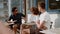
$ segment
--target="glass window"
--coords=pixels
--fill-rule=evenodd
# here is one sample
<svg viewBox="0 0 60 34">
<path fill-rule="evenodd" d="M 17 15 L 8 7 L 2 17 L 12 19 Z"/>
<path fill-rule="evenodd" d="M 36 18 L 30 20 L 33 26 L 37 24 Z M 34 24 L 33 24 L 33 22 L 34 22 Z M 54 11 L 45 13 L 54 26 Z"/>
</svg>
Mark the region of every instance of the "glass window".
<svg viewBox="0 0 60 34">
<path fill-rule="evenodd" d="M 45 0 L 26 0 L 26 13 L 30 14 L 31 13 L 30 10 L 31 7 L 36 7 L 36 3 L 41 2 L 45 2 Z M 35 3 L 35 1 L 36 1 L 36 2 Z"/>
<path fill-rule="evenodd" d="M 50 10 L 55 9 L 60 9 L 60 0 L 49 0 L 49 9 L 52 9 Z"/>
<path fill-rule="evenodd" d="M 20 0 L 11 0 L 11 7 L 17 7 L 19 12 L 20 12 Z"/>
<path fill-rule="evenodd" d="M 30 14 L 31 13 L 30 10 L 31 7 L 34 7 L 34 3 L 36 2 L 33 2 L 37 0 L 26 0 L 26 13 Z"/>
<path fill-rule="evenodd" d="M 9 16 L 8 11 L 8 0 L 0 0 L 0 19 L 4 21 L 5 21 L 6 18 L 8 18 L 8 14 Z"/>
<path fill-rule="evenodd" d="M 45 2 L 45 0 L 38 0 L 38 2 Z"/>
</svg>

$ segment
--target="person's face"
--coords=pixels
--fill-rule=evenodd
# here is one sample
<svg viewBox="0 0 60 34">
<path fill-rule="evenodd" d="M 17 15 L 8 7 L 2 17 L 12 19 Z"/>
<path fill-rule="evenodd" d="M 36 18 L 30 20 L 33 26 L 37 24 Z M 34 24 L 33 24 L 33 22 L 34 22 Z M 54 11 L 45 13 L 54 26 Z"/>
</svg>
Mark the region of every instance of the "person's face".
<svg viewBox="0 0 60 34">
<path fill-rule="evenodd" d="M 31 9 L 31 13 L 33 13 L 33 9 L 31 7 L 30 11 Z"/>
<path fill-rule="evenodd" d="M 15 16 L 18 12 L 18 10 L 16 8 L 13 13 Z"/>
<path fill-rule="evenodd" d="M 41 8 L 38 4 L 38 11 L 41 12 Z"/>
<path fill-rule="evenodd" d="M 30 8 L 31 12 L 33 11 L 33 8 Z"/>
</svg>

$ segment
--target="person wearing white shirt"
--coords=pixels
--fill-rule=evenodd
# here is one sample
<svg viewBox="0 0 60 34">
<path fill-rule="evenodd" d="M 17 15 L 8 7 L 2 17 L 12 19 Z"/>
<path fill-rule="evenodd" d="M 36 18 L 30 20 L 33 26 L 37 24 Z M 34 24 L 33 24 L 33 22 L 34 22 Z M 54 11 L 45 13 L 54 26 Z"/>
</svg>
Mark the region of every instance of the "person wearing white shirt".
<svg viewBox="0 0 60 34">
<path fill-rule="evenodd" d="M 30 23 L 34 23 L 36 24 L 32 25 L 31 29 L 31 33 L 35 32 L 37 20 L 39 20 L 39 13 L 38 9 L 39 8 L 33 7 L 29 10 L 31 10 L 31 14 L 28 14 L 27 17 L 27 22 Z"/>
<path fill-rule="evenodd" d="M 42 3 L 38 3 L 38 9 L 40 13 L 41 11 L 41 14 L 37 23 L 37 28 L 40 29 L 45 30 L 50 29 L 50 18 L 49 14 L 45 9 L 45 3 L 41 2 Z"/>
<path fill-rule="evenodd" d="M 28 23 L 32 23 L 32 22 L 36 23 L 39 18 L 39 13 L 38 8 L 32 7 L 31 10 L 31 14 L 28 14 L 27 17 L 27 21 Z"/>
</svg>

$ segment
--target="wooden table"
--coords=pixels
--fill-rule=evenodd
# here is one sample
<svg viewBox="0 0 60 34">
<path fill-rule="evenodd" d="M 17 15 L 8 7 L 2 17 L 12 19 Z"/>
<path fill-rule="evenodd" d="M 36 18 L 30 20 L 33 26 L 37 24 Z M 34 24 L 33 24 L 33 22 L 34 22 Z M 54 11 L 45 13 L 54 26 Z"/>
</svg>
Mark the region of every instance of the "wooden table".
<svg viewBox="0 0 60 34">
<path fill-rule="evenodd" d="M 54 28 L 56 29 L 52 29 L 41 31 L 39 32 L 42 32 L 46 34 L 60 34 L 60 28 Z"/>
<path fill-rule="evenodd" d="M 34 23 L 24 23 L 23 25 L 22 23 L 20 29 L 21 27 L 20 32 L 20 34 L 30 34 L 30 30 L 33 24 L 34 25 L 36 24 Z"/>
<path fill-rule="evenodd" d="M 9 27 L 9 25 L 14 24 L 15 21 L 11 22 L 10 21 L 8 22 L 2 23 L 6 26 Z M 10 22 L 10 23 L 9 24 L 9 22 Z"/>
</svg>

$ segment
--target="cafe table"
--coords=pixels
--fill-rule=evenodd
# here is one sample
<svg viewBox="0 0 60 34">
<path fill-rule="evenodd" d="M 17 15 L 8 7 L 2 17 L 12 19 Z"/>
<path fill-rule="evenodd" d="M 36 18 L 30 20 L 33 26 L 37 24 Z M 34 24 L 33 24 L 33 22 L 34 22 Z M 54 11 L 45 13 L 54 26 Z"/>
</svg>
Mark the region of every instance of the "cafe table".
<svg viewBox="0 0 60 34">
<path fill-rule="evenodd" d="M 15 21 L 8 21 L 4 23 L 3 24 L 8 27 L 9 25 L 14 24 Z"/>
<path fill-rule="evenodd" d="M 22 25 L 21 23 L 20 30 L 20 34 L 30 34 L 30 30 L 33 25 L 35 25 L 35 23 L 23 23 Z"/>
</svg>

